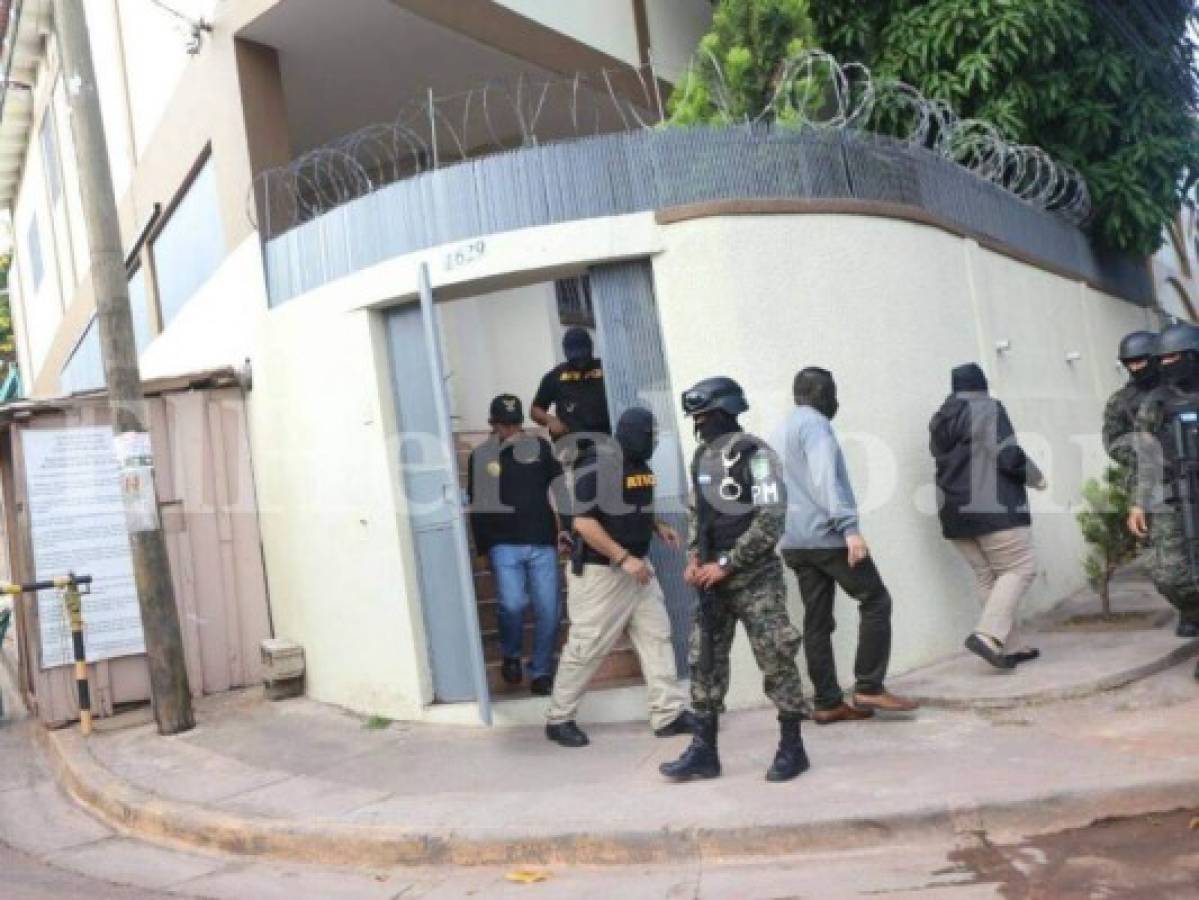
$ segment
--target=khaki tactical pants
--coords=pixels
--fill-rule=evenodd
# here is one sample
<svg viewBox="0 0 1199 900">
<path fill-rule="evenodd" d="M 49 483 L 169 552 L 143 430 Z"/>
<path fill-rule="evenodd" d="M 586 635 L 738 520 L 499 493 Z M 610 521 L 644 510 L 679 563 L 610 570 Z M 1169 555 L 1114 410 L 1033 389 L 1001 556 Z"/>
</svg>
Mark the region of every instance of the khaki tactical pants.
<svg viewBox="0 0 1199 900">
<path fill-rule="evenodd" d="M 656 578 L 643 586 L 621 569 L 606 566 L 586 565 L 581 575 L 568 574 L 567 610 L 570 623 L 569 635 L 559 663 L 547 716 L 550 725 L 574 720 L 581 699 L 596 671 L 622 635 L 627 631 L 639 658 L 647 686 L 650 723 L 656 729 L 671 723 L 685 708 L 686 696 L 678 680 L 669 622 L 661 589 Z"/>
<path fill-rule="evenodd" d="M 974 571 L 978 595 L 983 611 L 975 630 L 998 641 L 1003 647 L 1004 652 L 1011 653 L 1024 649 L 1019 626 L 1019 603 L 1036 576 L 1036 561 L 1032 546 L 1030 527 L 1019 527 L 967 539 L 956 539 L 952 542 Z"/>
</svg>

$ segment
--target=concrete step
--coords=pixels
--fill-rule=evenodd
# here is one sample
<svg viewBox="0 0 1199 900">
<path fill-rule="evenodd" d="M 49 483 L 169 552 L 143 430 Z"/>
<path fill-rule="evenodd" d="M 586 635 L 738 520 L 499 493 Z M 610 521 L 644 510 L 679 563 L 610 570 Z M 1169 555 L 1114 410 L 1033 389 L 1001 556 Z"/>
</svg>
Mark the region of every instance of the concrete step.
<svg viewBox="0 0 1199 900">
<path fill-rule="evenodd" d="M 632 646 L 626 644 L 617 648 L 604 660 L 590 684 L 590 690 L 606 689 L 643 683 L 639 660 Z M 488 683 L 492 693 L 493 700 L 501 700 L 507 697 L 524 696 L 529 692 L 527 673 L 521 685 L 511 686 L 504 682 L 500 674 L 500 659 L 487 662 Z"/>
<path fill-rule="evenodd" d="M 480 627 L 483 632 L 495 631 L 498 626 L 499 605 L 497 600 L 493 599 L 479 601 L 477 608 L 479 616 Z M 563 622 L 567 621 L 565 596 L 563 596 L 560 604 Z M 531 608 L 527 608 L 525 614 L 525 622 L 533 622 Z"/>
</svg>

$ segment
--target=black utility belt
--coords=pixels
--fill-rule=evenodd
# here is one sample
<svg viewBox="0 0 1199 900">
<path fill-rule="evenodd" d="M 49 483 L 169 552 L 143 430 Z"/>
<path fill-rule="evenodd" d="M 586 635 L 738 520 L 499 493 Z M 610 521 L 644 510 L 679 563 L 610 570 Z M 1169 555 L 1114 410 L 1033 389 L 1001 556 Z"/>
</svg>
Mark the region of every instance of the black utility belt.
<svg viewBox="0 0 1199 900">
<path fill-rule="evenodd" d="M 585 556 L 582 561 L 582 565 L 605 566 L 616 566 L 616 562 L 605 557 L 593 556 Z M 644 559 L 645 557 L 631 552 L 628 557 L 640 559 Z"/>
</svg>

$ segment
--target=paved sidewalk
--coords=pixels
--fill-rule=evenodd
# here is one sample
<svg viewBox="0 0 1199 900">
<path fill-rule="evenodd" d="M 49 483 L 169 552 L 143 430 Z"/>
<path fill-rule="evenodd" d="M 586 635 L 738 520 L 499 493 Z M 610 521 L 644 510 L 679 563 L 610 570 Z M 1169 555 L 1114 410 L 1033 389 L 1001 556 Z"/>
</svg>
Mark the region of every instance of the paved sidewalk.
<svg viewBox="0 0 1199 900">
<path fill-rule="evenodd" d="M 1199 654 L 1199 640 L 1184 641 L 1173 635 L 1178 615 L 1161 598 L 1142 574 L 1132 567 L 1115 576 L 1110 593 L 1114 615 L 1134 620 L 1118 627 L 1098 620 L 1099 600 L 1089 589 L 1076 592 L 1038 622 L 1029 642 L 1043 653 L 1039 660 L 1010 672 L 994 669 L 965 652 L 890 680 L 889 687 L 929 706 L 954 709 L 998 709 L 1075 698 L 1126 685 Z"/>
<path fill-rule="evenodd" d="M 803 730 L 814 768 L 792 784 L 776 785 L 763 781 L 778 736 L 772 713 L 766 710 L 728 715 L 722 721 L 723 778 L 679 786 L 662 781 L 656 767 L 679 753 L 687 739 L 655 739 L 643 724 L 592 726 L 590 748 L 567 750 L 547 742 L 539 728 L 486 729 L 399 724 L 372 730 L 359 718 L 303 699 L 269 704 L 254 690 L 201 702 L 198 728 L 185 735 L 160 739 L 149 723 L 107 729 L 85 742 L 73 729 L 45 734 L 43 740 L 65 786 L 95 811 L 141 837 L 277 858 L 354 865 L 547 862 L 628 863 L 864 846 L 928 832 L 1021 831 L 1085 824 L 1099 817 L 1199 805 L 1199 689 L 1188 665 L 1177 665 L 1151 680 L 1086 698 L 1074 672 L 1087 671 L 1097 691 L 1134 662 L 1145 673 L 1198 648 L 1173 637 L 1170 616 L 1150 616 L 1158 627 L 1055 638 L 1045 660 L 1010 673 L 989 673 L 977 659 L 945 662 L 941 675 L 921 674 L 931 693 L 953 693 L 961 677 L 1006 678 L 1010 709 L 924 709 L 917 714 Z M 1021 682 L 1038 701 L 1031 706 L 1017 703 Z"/>
</svg>

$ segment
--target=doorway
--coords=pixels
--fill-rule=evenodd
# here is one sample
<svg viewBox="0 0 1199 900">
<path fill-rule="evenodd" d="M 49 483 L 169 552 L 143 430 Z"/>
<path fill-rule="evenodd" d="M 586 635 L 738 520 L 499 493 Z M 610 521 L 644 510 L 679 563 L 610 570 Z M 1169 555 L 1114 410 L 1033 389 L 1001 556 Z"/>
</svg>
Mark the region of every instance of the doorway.
<svg viewBox="0 0 1199 900">
<path fill-rule="evenodd" d="M 658 513 L 682 532 L 686 529 L 686 481 L 659 329 L 649 261 L 597 266 L 572 278 L 535 283 L 469 298 L 402 307 L 388 314 L 388 326 L 398 419 L 404 434 L 399 450 L 407 488 L 436 702 L 499 701 L 529 696 L 528 679 L 513 687 L 502 680 L 495 579 L 486 558 L 475 553 L 466 519 L 464 492 L 470 452 L 489 437 L 488 410 L 491 398 L 503 392 L 517 395 L 524 405 L 526 429 L 545 435 L 528 417 L 541 377 L 563 360 L 562 335 L 568 327 L 585 327 L 593 336 L 597 355 L 603 362 L 611 421 L 632 405 L 649 406 L 659 419 L 659 445 L 652 464 L 659 481 Z M 694 598 L 682 580 L 683 554 L 655 544 L 652 559 L 666 594 L 679 672 L 686 673 L 686 643 Z M 640 666 L 626 639 L 613 651 L 592 683 L 592 689 L 641 683 Z M 534 626 L 531 607 L 525 613 L 522 659 L 531 654 Z M 558 647 L 568 635 L 564 580 L 562 576 Z M 436 422 L 435 389 L 444 396 L 444 422 Z M 426 435 L 446 435 L 442 442 L 408 439 L 413 431 Z M 429 347 L 426 329 L 432 331 L 437 346 Z M 468 579 L 454 576 L 465 569 Z"/>
</svg>

